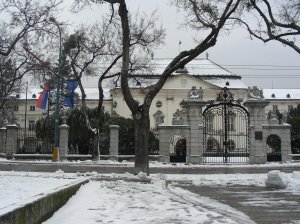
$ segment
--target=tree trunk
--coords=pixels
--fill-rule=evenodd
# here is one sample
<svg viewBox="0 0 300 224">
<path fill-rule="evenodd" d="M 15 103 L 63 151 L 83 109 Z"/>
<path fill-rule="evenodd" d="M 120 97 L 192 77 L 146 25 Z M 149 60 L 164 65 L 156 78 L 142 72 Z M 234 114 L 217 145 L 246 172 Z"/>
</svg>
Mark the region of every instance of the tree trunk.
<svg viewBox="0 0 300 224">
<path fill-rule="evenodd" d="M 149 161 L 148 154 L 148 144 L 149 134 L 150 124 L 149 113 L 147 112 L 137 112 L 134 117 L 135 129 L 135 174 L 136 174 L 142 171 L 148 175 L 149 175 L 149 164 L 148 159 Z"/>
<path fill-rule="evenodd" d="M 99 143 L 99 128 L 97 131 L 97 134 L 93 133 L 92 140 L 93 138 L 93 144 L 92 155 L 92 159 L 96 161 L 99 161 L 100 159 Z"/>
</svg>

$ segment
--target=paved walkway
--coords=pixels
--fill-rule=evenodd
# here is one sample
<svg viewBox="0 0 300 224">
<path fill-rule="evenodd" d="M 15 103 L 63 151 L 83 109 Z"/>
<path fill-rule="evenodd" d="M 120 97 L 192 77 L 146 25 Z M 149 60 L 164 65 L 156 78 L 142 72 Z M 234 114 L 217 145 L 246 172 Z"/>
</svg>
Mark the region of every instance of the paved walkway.
<svg viewBox="0 0 300 224">
<path fill-rule="evenodd" d="M 259 224 L 283 224 L 287 223 L 294 224 L 300 224 L 300 188 L 298 193 L 293 193 L 282 190 L 272 189 L 263 187 L 243 186 L 194 186 L 180 185 L 181 188 L 191 191 L 199 195 L 208 197 L 217 200 L 234 208 L 247 215 L 255 222 Z"/>
</svg>

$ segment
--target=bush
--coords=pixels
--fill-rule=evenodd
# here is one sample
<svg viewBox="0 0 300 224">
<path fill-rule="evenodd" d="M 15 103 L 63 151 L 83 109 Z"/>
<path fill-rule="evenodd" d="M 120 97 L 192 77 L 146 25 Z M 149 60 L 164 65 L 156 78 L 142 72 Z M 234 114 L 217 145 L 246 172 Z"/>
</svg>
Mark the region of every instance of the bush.
<svg viewBox="0 0 300 224">
<path fill-rule="evenodd" d="M 119 155 L 135 155 L 135 131 L 133 119 L 126 118 L 118 116 L 113 116 L 107 113 L 102 113 L 98 117 L 97 108 L 91 109 L 87 108 L 87 112 L 92 128 L 99 130 L 100 144 L 100 155 L 107 155 L 109 152 L 110 134 L 109 125 L 120 125 L 119 134 Z M 70 128 L 69 133 L 69 148 L 71 153 L 88 154 L 92 154 L 94 145 L 95 135 L 87 128 L 84 116 L 82 110 L 77 108 L 66 113 L 67 119 L 67 123 Z M 39 129 L 38 136 L 42 137 L 49 134 L 54 139 L 54 119 L 51 115 L 48 120 L 46 117 L 41 119 L 37 123 L 37 128 Z M 158 146 L 159 140 L 152 130 L 150 131 L 149 140 L 149 154 L 158 154 Z"/>
</svg>

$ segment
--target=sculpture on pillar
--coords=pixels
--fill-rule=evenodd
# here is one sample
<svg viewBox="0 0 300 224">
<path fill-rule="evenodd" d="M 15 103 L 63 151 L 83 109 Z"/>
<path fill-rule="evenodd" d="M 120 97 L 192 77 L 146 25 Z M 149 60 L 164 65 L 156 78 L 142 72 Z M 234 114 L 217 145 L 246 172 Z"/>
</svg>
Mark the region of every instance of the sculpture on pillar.
<svg viewBox="0 0 300 224">
<path fill-rule="evenodd" d="M 186 111 L 185 109 L 179 110 L 178 108 L 174 114 L 173 113 L 172 125 L 182 125 L 184 120 L 186 119 Z"/>
<path fill-rule="evenodd" d="M 281 121 L 281 117 L 279 117 L 277 113 L 273 111 L 270 110 L 268 113 L 267 119 L 268 119 L 269 124 L 274 124 L 272 125 L 276 124 L 280 124 L 282 123 Z"/>
<path fill-rule="evenodd" d="M 248 88 L 248 98 L 253 99 L 264 99 L 263 92 L 263 90 L 257 88 L 257 86 L 253 86 L 253 88 L 249 87 Z"/>
<path fill-rule="evenodd" d="M 153 115 L 156 123 L 156 127 L 158 127 L 158 125 L 162 125 L 164 124 L 164 120 L 165 116 L 162 111 L 159 110 Z"/>
<path fill-rule="evenodd" d="M 189 92 L 188 96 L 188 100 L 198 100 L 203 99 L 203 90 L 201 86 L 199 89 L 196 89 L 196 86 L 192 86 L 192 88 Z"/>
</svg>

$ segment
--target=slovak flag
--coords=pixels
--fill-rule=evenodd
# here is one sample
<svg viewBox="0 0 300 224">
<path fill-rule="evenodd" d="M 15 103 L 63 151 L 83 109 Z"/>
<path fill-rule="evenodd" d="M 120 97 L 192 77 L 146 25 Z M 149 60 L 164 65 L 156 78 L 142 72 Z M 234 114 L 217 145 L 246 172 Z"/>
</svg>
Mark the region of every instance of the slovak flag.
<svg viewBox="0 0 300 224">
<path fill-rule="evenodd" d="M 36 104 L 37 107 L 42 109 L 46 109 L 48 99 L 49 95 L 49 88 L 47 84 L 45 84 L 44 87 L 43 91 L 41 92 Z"/>
</svg>

